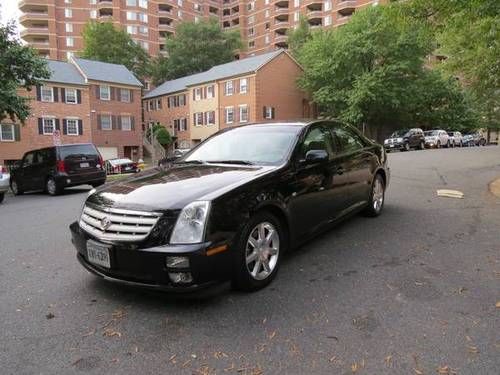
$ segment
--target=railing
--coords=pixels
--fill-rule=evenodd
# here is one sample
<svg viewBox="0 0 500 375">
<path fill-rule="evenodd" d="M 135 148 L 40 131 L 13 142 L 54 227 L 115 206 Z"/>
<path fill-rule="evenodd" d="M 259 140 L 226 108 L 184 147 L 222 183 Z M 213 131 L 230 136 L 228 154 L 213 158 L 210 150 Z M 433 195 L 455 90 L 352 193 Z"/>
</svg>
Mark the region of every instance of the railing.
<svg viewBox="0 0 500 375">
<path fill-rule="evenodd" d="M 154 163 L 159 160 L 165 158 L 167 155 L 166 151 L 162 145 L 153 137 L 153 140 L 149 134 L 146 134 L 143 138 L 143 145 L 144 147 L 151 156 L 153 160 L 151 161 Z"/>
</svg>

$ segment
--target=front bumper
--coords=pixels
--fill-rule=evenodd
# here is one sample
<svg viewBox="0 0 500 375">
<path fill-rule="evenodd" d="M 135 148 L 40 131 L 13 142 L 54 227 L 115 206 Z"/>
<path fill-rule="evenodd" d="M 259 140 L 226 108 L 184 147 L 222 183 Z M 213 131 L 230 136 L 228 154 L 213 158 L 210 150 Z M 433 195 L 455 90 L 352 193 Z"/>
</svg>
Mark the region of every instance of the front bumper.
<svg viewBox="0 0 500 375">
<path fill-rule="evenodd" d="M 77 250 L 77 259 L 88 271 L 109 281 L 121 283 L 127 285 L 157 290 L 180 292 L 187 292 L 201 289 L 220 282 L 227 281 L 231 276 L 231 251 L 229 247 L 224 251 L 207 256 L 207 250 L 213 248 L 210 243 L 206 243 L 190 245 L 170 245 L 147 248 L 133 248 L 129 245 L 117 244 L 110 245 L 110 268 L 103 267 L 89 262 L 87 254 L 87 240 L 97 240 L 91 237 L 79 227 L 78 222 L 74 222 L 70 226 L 72 241 Z M 167 256 L 186 256 L 189 260 L 189 268 L 167 268 L 166 261 Z M 192 282 L 178 285 L 170 280 L 169 273 L 188 272 L 192 275 Z"/>
<path fill-rule="evenodd" d="M 386 150 L 399 150 L 403 149 L 404 145 L 403 143 L 392 143 L 388 144 L 384 144 L 385 151 Z"/>
</svg>

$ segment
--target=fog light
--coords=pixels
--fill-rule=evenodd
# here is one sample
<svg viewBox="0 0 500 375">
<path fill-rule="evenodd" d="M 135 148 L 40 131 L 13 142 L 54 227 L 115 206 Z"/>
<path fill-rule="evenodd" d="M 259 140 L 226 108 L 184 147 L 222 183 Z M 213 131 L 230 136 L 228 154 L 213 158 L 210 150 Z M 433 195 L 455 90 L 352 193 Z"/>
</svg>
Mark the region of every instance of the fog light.
<svg viewBox="0 0 500 375">
<path fill-rule="evenodd" d="M 67 179 L 66 181 L 68 184 L 71 183 L 71 179 Z"/>
<path fill-rule="evenodd" d="M 193 280 L 192 276 L 190 272 L 181 272 L 177 273 L 169 273 L 169 277 L 172 282 L 178 284 L 182 284 L 191 283 Z"/>
<path fill-rule="evenodd" d="M 189 266 L 189 258 L 187 257 L 177 256 L 173 256 L 171 257 L 167 257 L 166 260 L 166 266 L 170 268 L 188 268 Z"/>
</svg>

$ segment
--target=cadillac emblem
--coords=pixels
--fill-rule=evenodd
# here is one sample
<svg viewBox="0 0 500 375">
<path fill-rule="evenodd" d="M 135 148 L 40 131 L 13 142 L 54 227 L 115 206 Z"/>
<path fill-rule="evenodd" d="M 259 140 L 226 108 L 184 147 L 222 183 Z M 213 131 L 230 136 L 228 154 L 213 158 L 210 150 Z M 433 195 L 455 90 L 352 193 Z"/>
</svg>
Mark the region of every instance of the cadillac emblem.
<svg viewBox="0 0 500 375">
<path fill-rule="evenodd" d="M 102 230 L 105 230 L 109 228 L 112 224 L 111 220 L 106 216 L 107 217 L 102 218 L 100 223 Z"/>
</svg>

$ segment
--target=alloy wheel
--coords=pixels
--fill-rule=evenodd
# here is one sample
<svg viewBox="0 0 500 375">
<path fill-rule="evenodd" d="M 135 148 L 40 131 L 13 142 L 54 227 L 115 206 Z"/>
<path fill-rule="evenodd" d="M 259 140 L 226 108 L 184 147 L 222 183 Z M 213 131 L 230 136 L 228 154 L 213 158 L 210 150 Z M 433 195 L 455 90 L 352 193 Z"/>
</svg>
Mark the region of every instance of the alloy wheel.
<svg viewBox="0 0 500 375">
<path fill-rule="evenodd" d="M 11 184 L 11 189 L 14 195 L 18 195 L 18 186 L 16 181 L 12 181 Z"/>
<path fill-rule="evenodd" d="M 384 200 L 384 188 L 383 183 L 380 178 L 376 178 L 373 184 L 372 199 L 373 209 L 377 212 L 379 212 L 382 208 Z"/>
<path fill-rule="evenodd" d="M 56 184 L 54 180 L 55 179 L 49 178 L 51 179 L 47 180 L 47 192 L 51 195 L 55 195 L 57 190 Z"/>
<path fill-rule="evenodd" d="M 245 254 L 246 266 L 249 273 L 254 280 L 264 280 L 272 274 L 277 265 L 279 256 L 280 244 L 279 234 L 274 225 L 268 222 L 263 222 L 256 225 L 252 230 L 247 240 Z"/>
</svg>

